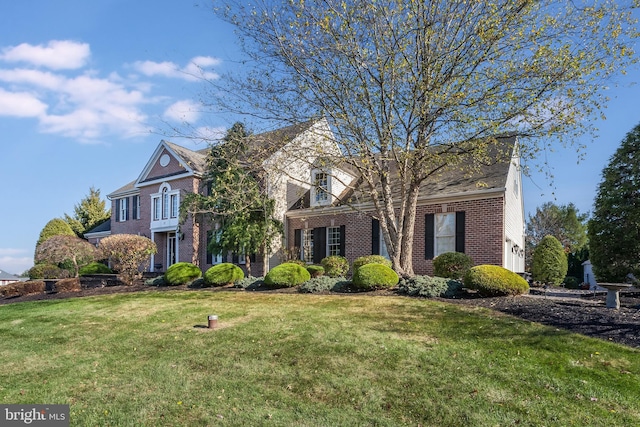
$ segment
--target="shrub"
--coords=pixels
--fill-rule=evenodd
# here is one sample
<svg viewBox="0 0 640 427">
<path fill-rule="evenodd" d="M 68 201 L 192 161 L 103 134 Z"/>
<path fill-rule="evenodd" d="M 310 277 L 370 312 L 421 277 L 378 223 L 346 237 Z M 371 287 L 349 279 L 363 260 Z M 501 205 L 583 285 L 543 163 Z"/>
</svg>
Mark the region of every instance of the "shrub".
<svg viewBox="0 0 640 427">
<path fill-rule="evenodd" d="M 533 254 L 532 265 L 532 271 L 533 279 L 540 282 L 557 286 L 561 284 L 567 273 L 568 267 L 568 263 L 566 254 L 562 245 L 554 236 L 546 235 L 536 247 Z"/>
<path fill-rule="evenodd" d="M 56 292 L 76 292 L 81 291 L 81 284 L 79 278 L 69 278 L 67 279 L 63 279 L 56 282 L 55 286 Z"/>
<path fill-rule="evenodd" d="M 69 236 L 76 236 L 76 234 L 67 222 L 60 218 L 54 218 L 47 223 L 41 231 L 38 239 L 36 243 L 36 249 L 44 242 L 50 238 L 56 236 L 64 235 Z"/>
<path fill-rule="evenodd" d="M 66 264 L 64 268 L 71 270 L 74 277 L 78 277 L 80 265 L 85 265 L 94 261 L 98 255 L 98 251 L 93 245 L 86 241 L 75 236 L 60 235 L 51 237 L 39 245 L 36 250 L 35 257 L 35 262 L 40 263 L 57 263 L 62 267 L 62 263 Z"/>
<path fill-rule="evenodd" d="M 319 277 L 324 275 L 325 271 L 324 267 L 320 265 L 308 265 L 306 268 L 312 278 L 314 278 Z"/>
<path fill-rule="evenodd" d="M 576 277 L 571 276 L 567 276 L 564 280 L 564 284 L 566 288 L 571 289 L 579 289 L 582 281 Z"/>
<path fill-rule="evenodd" d="M 379 264 L 391 268 L 392 264 L 391 261 L 380 255 L 370 255 L 366 256 L 363 256 L 356 259 L 353 263 L 353 272 L 355 276 L 355 273 L 361 266 L 369 264 Z"/>
<path fill-rule="evenodd" d="M 62 278 L 69 273 L 56 265 L 44 263 L 34 265 L 29 271 L 28 273 L 30 280 L 45 279 L 53 279 Z"/>
<path fill-rule="evenodd" d="M 79 272 L 80 276 L 90 275 L 95 274 L 112 274 L 113 272 L 109 267 L 102 263 L 97 262 L 93 262 L 80 268 Z"/>
<path fill-rule="evenodd" d="M 164 275 L 163 275 L 152 278 L 150 278 L 145 281 L 145 285 L 154 286 L 165 286 L 170 284 L 166 281 L 166 280 Z"/>
<path fill-rule="evenodd" d="M 344 276 L 348 272 L 349 268 L 349 263 L 345 257 L 336 255 L 326 257 L 320 261 L 324 269 L 326 275 L 330 277 L 337 277 Z"/>
<path fill-rule="evenodd" d="M 39 294 L 44 293 L 46 289 L 46 285 L 44 281 L 24 281 L 26 282 L 21 282 L 16 285 L 20 295 Z"/>
<path fill-rule="evenodd" d="M 323 276 L 319 277 L 314 277 L 300 285 L 299 291 L 305 293 L 315 293 L 327 291 L 336 291 L 340 290 L 349 283 L 346 278 L 342 277 L 336 277 Z"/>
<path fill-rule="evenodd" d="M 290 263 L 299 265 L 305 267 L 307 266 L 307 263 L 305 261 L 298 259 L 291 259 L 293 260 L 288 260 L 284 263 Z"/>
<path fill-rule="evenodd" d="M 6 285 L 0 286 L 0 297 L 7 298 L 15 297 L 20 296 L 20 292 L 17 286 L 16 287 L 17 283 L 11 283 Z"/>
<path fill-rule="evenodd" d="M 302 284 L 310 279 L 310 275 L 306 268 L 294 263 L 287 262 L 279 265 L 270 270 L 264 279 L 265 285 L 272 287 L 291 287 Z"/>
<path fill-rule="evenodd" d="M 221 286 L 234 283 L 244 279 L 244 273 L 241 268 L 231 263 L 221 263 L 211 267 L 205 272 L 204 279 L 206 284 L 214 286 Z"/>
<path fill-rule="evenodd" d="M 352 281 L 354 286 L 361 290 L 371 290 L 392 287 L 398 283 L 399 279 L 398 274 L 389 267 L 385 265 L 376 263 L 368 263 L 360 266 L 354 270 Z"/>
<path fill-rule="evenodd" d="M 202 272 L 199 267 L 191 263 L 185 262 L 179 262 L 169 266 L 164 275 L 167 283 L 171 285 L 181 285 L 189 283 L 196 279 L 200 278 L 202 276 Z"/>
<path fill-rule="evenodd" d="M 463 284 L 457 280 L 450 279 L 439 277 L 419 276 L 415 276 L 407 279 L 401 279 L 398 286 L 400 292 L 412 296 L 453 298 L 460 293 Z"/>
<path fill-rule="evenodd" d="M 470 256 L 460 252 L 446 252 L 433 259 L 434 275 L 439 277 L 446 278 L 461 279 L 467 270 L 473 266 L 473 262 Z"/>
<path fill-rule="evenodd" d="M 264 277 L 257 277 L 249 276 L 239 280 L 235 283 L 235 287 L 239 288 L 248 289 L 255 289 L 261 287 L 264 283 Z"/>
<path fill-rule="evenodd" d="M 128 284 L 132 284 L 134 280 L 142 277 L 142 273 L 149 265 L 151 255 L 157 253 L 157 249 L 155 243 L 149 239 L 143 236 L 124 234 L 117 234 L 106 237 L 100 241 L 99 248 L 105 258 L 109 258 L 113 266 L 113 269 L 120 273 L 122 281 Z"/>
<path fill-rule="evenodd" d="M 526 280 L 517 274 L 499 266 L 491 265 L 481 265 L 470 268 L 467 272 L 464 278 L 464 284 L 467 288 L 477 290 L 480 295 L 488 297 L 494 296 L 517 295 L 528 292 L 529 286 Z"/>
</svg>

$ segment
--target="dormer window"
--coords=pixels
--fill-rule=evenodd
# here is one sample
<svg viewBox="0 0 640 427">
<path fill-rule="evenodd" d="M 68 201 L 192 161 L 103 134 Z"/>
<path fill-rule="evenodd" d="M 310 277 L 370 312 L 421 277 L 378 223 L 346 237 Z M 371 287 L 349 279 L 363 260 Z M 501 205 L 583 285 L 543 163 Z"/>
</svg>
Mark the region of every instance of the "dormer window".
<svg viewBox="0 0 640 427">
<path fill-rule="evenodd" d="M 314 198 L 315 204 L 326 204 L 329 200 L 329 193 L 330 189 L 329 186 L 329 175 L 325 172 L 314 172 L 314 187 L 315 193 Z"/>
</svg>

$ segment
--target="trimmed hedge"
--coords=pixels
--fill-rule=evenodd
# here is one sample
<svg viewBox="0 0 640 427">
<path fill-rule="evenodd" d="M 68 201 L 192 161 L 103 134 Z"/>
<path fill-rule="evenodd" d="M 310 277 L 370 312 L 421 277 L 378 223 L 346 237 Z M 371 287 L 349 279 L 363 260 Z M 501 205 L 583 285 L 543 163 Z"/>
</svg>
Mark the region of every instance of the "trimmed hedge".
<svg viewBox="0 0 640 427">
<path fill-rule="evenodd" d="M 519 275 L 502 267 L 493 265 L 479 265 L 468 270 L 464 278 L 464 285 L 470 289 L 477 290 L 480 295 L 485 297 L 515 295 L 523 294 L 529 292 L 529 286 L 526 280 Z"/>
<path fill-rule="evenodd" d="M 350 283 L 345 277 L 336 277 L 322 276 L 320 277 L 316 277 L 309 280 L 300 285 L 299 290 L 302 293 L 318 293 L 328 291 L 338 291 L 342 289 Z"/>
<path fill-rule="evenodd" d="M 58 292 L 78 292 L 82 290 L 81 283 L 79 278 L 69 278 L 67 279 L 58 280 L 55 284 L 55 290 Z"/>
<path fill-rule="evenodd" d="M 349 269 L 349 265 L 348 261 L 345 257 L 336 255 L 326 257 L 321 260 L 321 264 L 324 268 L 326 276 L 333 277 L 339 277 L 343 276 L 347 273 Z"/>
<path fill-rule="evenodd" d="M 0 296 L 6 298 L 13 297 L 17 297 L 26 295 L 44 293 L 46 289 L 46 285 L 44 281 L 36 280 L 32 280 L 30 281 L 19 282 L 11 283 L 6 285 L 0 286 Z"/>
<path fill-rule="evenodd" d="M 84 266 L 79 269 L 79 275 L 82 276 L 96 274 L 113 274 L 113 271 L 109 267 L 102 263 L 97 262 L 93 262 L 89 264 Z"/>
<path fill-rule="evenodd" d="M 311 279 L 310 274 L 307 269 L 297 264 L 288 262 L 279 265 L 270 270 L 263 281 L 267 286 L 274 287 L 291 287 L 299 285 Z"/>
<path fill-rule="evenodd" d="M 531 271 L 534 280 L 540 282 L 557 286 L 561 284 L 567 274 L 568 268 L 568 263 L 567 256 L 560 241 L 551 235 L 546 235 L 535 248 L 533 254 Z"/>
<path fill-rule="evenodd" d="M 231 263 L 221 263 L 211 267 L 205 272 L 204 279 L 206 284 L 214 286 L 222 286 L 232 284 L 244 279 L 244 271 L 239 267 Z"/>
<path fill-rule="evenodd" d="M 180 285 L 189 283 L 201 277 L 202 276 L 202 272 L 199 267 L 191 263 L 185 262 L 179 262 L 170 266 L 169 266 L 164 275 L 166 282 L 171 285 Z"/>
<path fill-rule="evenodd" d="M 392 264 L 391 261 L 380 255 L 368 255 L 364 256 L 358 258 L 354 261 L 352 266 L 354 275 L 357 270 L 361 267 L 365 265 L 372 264 L 376 264 L 383 265 L 391 269 Z"/>
<path fill-rule="evenodd" d="M 459 252 L 446 252 L 433 259 L 434 275 L 438 277 L 446 278 L 461 279 L 469 268 L 473 267 L 473 261 L 470 256 Z"/>
<path fill-rule="evenodd" d="M 68 277 L 68 272 L 62 269 L 58 266 L 53 264 L 45 263 L 35 264 L 29 271 L 28 273 L 30 280 L 47 279 L 55 279 L 59 278 Z"/>
<path fill-rule="evenodd" d="M 399 278 L 396 272 L 386 265 L 375 263 L 371 263 L 369 264 L 365 264 L 355 269 L 352 280 L 353 284 L 357 289 L 364 290 L 371 290 L 387 288 L 391 288 L 399 282 Z"/>
</svg>

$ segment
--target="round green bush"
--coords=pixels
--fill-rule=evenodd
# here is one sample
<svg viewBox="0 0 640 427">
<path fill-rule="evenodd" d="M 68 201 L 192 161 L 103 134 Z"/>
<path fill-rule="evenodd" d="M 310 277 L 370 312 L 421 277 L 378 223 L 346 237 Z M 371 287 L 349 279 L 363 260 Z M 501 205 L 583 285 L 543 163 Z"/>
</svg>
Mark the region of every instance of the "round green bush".
<svg viewBox="0 0 640 427">
<path fill-rule="evenodd" d="M 241 268 L 231 263 L 221 263 L 211 267 L 205 272 L 204 279 L 206 284 L 214 286 L 222 286 L 234 283 L 244 279 L 244 273 Z"/>
<path fill-rule="evenodd" d="M 312 278 L 319 277 L 324 275 L 325 271 L 324 267 L 320 265 L 308 265 L 306 268 Z"/>
<path fill-rule="evenodd" d="M 464 278 L 464 286 L 470 289 L 477 290 L 480 295 L 485 297 L 515 295 L 523 294 L 529 292 L 529 286 L 526 280 L 519 275 L 502 267 L 493 265 L 479 265 L 468 270 Z"/>
<path fill-rule="evenodd" d="M 170 266 L 165 273 L 165 281 L 171 285 L 180 285 L 192 282 L 192 281 L 201 277 L 202 276 L 202 272 L 198 266 L 187 262 L 180 262 Z"/>
<path fill-rule="evenodd" d="M 434 275 L 438 277 L 447 278 L 459 279 L 463 277 L 467 270 L 473 266 L 473 262 L 470 256 L 459 252 L 446 252 L 433 259 Z"/>
<path fill-rule="evenodd" d="M 310 274 L 307 269 L 297 264 L 288 262 L 279 265 L 270 270 L 265 277 L 264 282 L 267 286 L 274 287 L 291 287 L 299 285 L 307 281 L 311 278 Z"/>
<path fill-rule="evenodd" d="M 399 282 L 399 278 L 396 272 L 386 265 L 374 263 L 365 264 L 355 269 L 352 280 L 354 286 L 361 290 L 372 290 L 392 287 Z"/>
<path fill-rule="evenodd" d="M 325 258 L 321 260 L 321 264 L 324 268 L 325 274 L 330 277 L 340 277 L 345 275 L 349 269 L 349 265 L 348 261 L 345 257 L 336 255 L 325 257 Z"/>
<path fill-rule="evenodd" d="M 391 268 L 392 264 L 390 260 L 380 255 L 369 255 L 367 256 L 363 256 L 356 259 L 353 263 L 353 270 L 354 274 L 361 267 L 368 264 L 379 264 Z"/>
<path fill-rule="evenodd" d="M 45 279 L 54 279 L 63 278 L 66 272 L 56 265 L 52 264 L 44 263 L 34 265 L 29 271 L 28 273 L 30 280 Z"/>
<path fill-rule="evenodd" d="M 97 262 L 93 262 L 84 266 L 79 269 L 79 275 L 82 276 L 94 274 L 112 274 L 113 272 L 109 267 L 102 263 Z"/>
<path fill-rule="evenodd" d="M 560 241 L 551 235 L 546 235 L 534 249 L 531 272 L 535 281 L 557 286 L 561 284 L 567 273 L 568 269 L 568 263 L 567 256 Z"/>
</svg>

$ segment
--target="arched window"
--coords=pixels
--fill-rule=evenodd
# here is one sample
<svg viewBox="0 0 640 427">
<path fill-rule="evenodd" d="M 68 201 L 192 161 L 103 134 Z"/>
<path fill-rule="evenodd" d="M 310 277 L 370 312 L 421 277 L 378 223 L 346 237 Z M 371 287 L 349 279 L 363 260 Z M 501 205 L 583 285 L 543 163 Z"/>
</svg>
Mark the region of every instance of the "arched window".
<svg viewBox="0 0 640 427">
<path fill-rule="evenodd" d="M 169 199 L 168 188 L 166 185 L 162 190 L 162 217 L 163 219 L 167 219 L 169 215 Z"/>
</svg>

